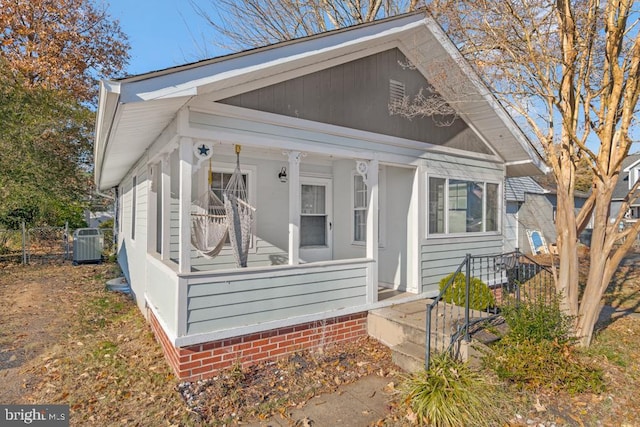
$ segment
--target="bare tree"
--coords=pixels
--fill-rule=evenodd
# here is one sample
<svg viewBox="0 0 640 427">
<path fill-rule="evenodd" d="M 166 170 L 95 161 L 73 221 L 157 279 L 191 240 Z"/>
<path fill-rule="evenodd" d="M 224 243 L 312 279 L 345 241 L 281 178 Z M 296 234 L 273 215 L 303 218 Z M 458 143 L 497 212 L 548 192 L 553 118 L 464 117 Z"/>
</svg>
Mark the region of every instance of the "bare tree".
<svg viewBox="0 0 640 427">
<path fill-rule="evenodd" d="M 637 103 L 640 92 L 640 36 L 634 0 L 558 0 L 551 2 L 540 0 L 433 0 L 428 8 L 506 106 L 516 113 L 543 147 L 557 185 L 557 217 L 556 222 L 560 260 L 557 288 L 563 297 L 563 308 L 576 318 L 575 332 L 585 346 L 590 344 L 602 297 L 616 269 L 638 235 L 640 221 L 623 230 L 619 226 L 627 210 L 640 194 L 638 182 L 633 186 L 615 218 L 609 221 L 611 199 L 621 171 L 621 165 L 633 143 L 631 130 L 636 124 Z M 588 279 L 581 293 L 578 275 L 578 236 L 594 216 Z M 586 161 L 592 172 L 591 193 L 584 206 L 576 213 L 574 200 L 579 166 Z"/>
<path fill-rule="evenodd" d="M 414 10 L 424 2 L 420 0 L 211 0 L 207 7 L 197 4 L 194 0 L 190 0 L 191 5 L 197 13 L 205 19 L 226 41 L 226 46 L 235 50 L 245 48 L 262 46 L 278 42 L 315 34 L 329 30 L 372 21 L 376 19 Z M 218 44 L 225 44 L 219 39 Z"/>
<path fill-rule="evenodd" d="M 429 0 L 427 7 L 491 89 L 528 130 L 545 153 L 557 185 L 558 205 L 556 221 L 560 259 L 557 287 L 563 298 L 563 308 L 577 319 L 575 331 L 585 345 L 589 345 L 600 308 L 601 298 L 616 269 L 638 234 L 640 221 L 622 231 L 618 228 L 628 208 L 640 194 L 639 183 L 632 188 L 613 221 L 609 221 L 611 198 L 621 170 L 621 165 L 633 143 L 631 131 L 634 125 L 640 87 L 640 32 L 636 20 L 639 15 L 633 0 L 502 0 Z M 417 0 L 215 0 L 210 11 L 191 4 L 222 35 L 239 47 L 259 46 L 369 21 L 401 12 L 414 10 L 423 3 Z M 426 115 L 455 117 L 456 99 L 463 100 L 466 93 L 464 85 L 448 88 L 445 98 L 427 87 L 418 98 L 404 99 L 389 107 L 392 113 L 410 116 Z M 583 293 L 579 290 L 578 263 L 578 236 L 593 216 L 593 227 L 591 245 L 589 275 Z M 588 162 L 592 172 L 591 193 L 581 210 L 576 214 L 574 198 L 580 163 Z M 437 64 L 417 64 L 423 69 L 430 68 L 431 83 L 439 87 L 436 76 L 447 71 L 447 66 Z"/>
</svg>

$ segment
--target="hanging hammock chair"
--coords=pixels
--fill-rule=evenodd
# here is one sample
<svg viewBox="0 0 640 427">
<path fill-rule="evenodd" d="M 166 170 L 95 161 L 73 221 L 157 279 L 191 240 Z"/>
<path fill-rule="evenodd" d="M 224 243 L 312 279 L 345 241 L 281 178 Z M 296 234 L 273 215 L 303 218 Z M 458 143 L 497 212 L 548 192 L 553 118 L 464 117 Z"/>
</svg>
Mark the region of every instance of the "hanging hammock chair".
<svg viewBox="0 0 640 427">
<path fill-rule="evenodd" d="M 247 201 L 247 193 L 241 170 L 239 157 L 241 149 L 240 145 L 235 145 L 236 157 L 236 166 L 223 192 L 224 203 L 212 190 L 211 185 L 212 179 L 211 164 L 209 172 L 209 184 L 206 194 L 192 207 L 191 240 L 194 247 L 206 257 L 215 257 L 222 249 L 228 237 L 230 241 L 237 267 L 246 267 L 255 213 L 255 209 Z"/>
<path fill-rule="evenodd" d="M 211 189 L 211 171 L 209 171 L 209 182 L 208 191 L 197 202 L 192 205 L 191 218 L 191 241 L 193 246 L 203 255 L 207 257 L 215 257 L 223 248 L 228 235 L 228 229 L 226 213 L 223 203 Z"/>
</svg>

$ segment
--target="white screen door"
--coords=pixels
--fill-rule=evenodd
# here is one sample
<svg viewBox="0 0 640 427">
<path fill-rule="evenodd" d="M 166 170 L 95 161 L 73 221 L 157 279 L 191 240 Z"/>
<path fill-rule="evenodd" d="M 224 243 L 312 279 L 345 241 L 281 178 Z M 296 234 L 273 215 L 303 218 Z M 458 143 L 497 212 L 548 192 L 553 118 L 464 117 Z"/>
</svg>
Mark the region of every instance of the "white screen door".
<svg viewBox="0 0 640 427">
<path fill-rule="evenodd" d="M 309 178 L 301 177 L 301 207 L 300 230 L 300 256 L 303 261 L 310 262 L 328 260 L 332 259 L 332 208 L 331 204 L 332 196 L 331 180 L 323 178 Z"/>
</svg>

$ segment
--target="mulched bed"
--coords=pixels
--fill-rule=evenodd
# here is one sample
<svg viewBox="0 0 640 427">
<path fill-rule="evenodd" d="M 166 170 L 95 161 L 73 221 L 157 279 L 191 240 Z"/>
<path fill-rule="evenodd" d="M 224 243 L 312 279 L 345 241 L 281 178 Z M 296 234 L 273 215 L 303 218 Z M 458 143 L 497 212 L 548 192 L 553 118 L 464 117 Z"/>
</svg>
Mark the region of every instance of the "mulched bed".
<svg viewBox="0 0 640 427">
<path fill-rule="evenodd" d="M 195 382 L 181 382 L 177 387 L 187 406 L 193 413 L 198 422 L 223 424 L 238 423 L 258 418 L 262 420 L 276 415 L 289 420 L 289 409 L 303 406 L 308 400 L 316 395 L 335 391 L 340 385 L 354 382 L 361 377 L 374 374 L 386 377 L 397 375 L 397 368 L 392 363 L 389 349 L 372 339 L 365 338 L 355 342 L 332 347 L 321 352 L 304 351 L 279 361 L 262 363 L 246 368 L 235 367 L 224 371 L 214 378 Z"/>
</svg>

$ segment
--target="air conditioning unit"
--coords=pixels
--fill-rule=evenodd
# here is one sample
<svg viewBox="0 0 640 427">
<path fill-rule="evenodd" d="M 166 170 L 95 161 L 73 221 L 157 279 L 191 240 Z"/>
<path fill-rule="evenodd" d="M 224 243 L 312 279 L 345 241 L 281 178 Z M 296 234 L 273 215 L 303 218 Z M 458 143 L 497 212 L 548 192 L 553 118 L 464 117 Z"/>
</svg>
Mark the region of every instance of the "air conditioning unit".
<svg viewBox="0 0 640 427">
<path fill-rule="evenodd" d="M 79 228 L 74 231 L 73 236 L 73 265 L 77 265 L 81 263 L 102 263 L 102 253 L 104 245 L 104 238 L 99 228 Z"/>
</svg>

